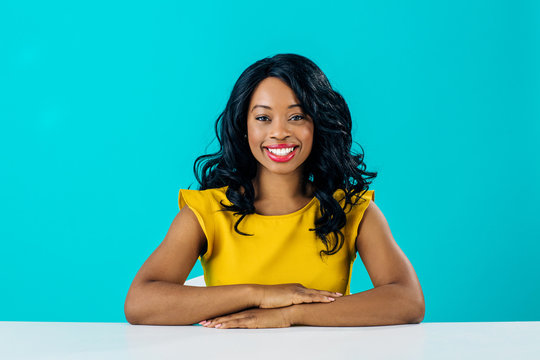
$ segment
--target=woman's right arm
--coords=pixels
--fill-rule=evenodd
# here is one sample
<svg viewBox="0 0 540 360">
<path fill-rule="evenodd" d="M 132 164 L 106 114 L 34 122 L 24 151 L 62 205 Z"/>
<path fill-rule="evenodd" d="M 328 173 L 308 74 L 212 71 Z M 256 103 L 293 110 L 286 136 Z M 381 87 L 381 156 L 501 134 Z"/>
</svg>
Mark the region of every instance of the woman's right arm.
<svg viewBox="0 0 540 360">
<path fill-rule="evenodd" d="M 258 306 L 260 301 L 260 294 L 261 288 L 254 284 L 247 284 L 201 287 L 183 285 L 195 263 L 206 242 L 204 233 L 193 211 L 186 205 L 175 217 L 163 241 L 144 263 L 136 275 L 130 287 L 125 301 L 124 310 L 127 321 L 131 324 L 158 325 L 190 325 L 204 320 Z"/>
</svg>

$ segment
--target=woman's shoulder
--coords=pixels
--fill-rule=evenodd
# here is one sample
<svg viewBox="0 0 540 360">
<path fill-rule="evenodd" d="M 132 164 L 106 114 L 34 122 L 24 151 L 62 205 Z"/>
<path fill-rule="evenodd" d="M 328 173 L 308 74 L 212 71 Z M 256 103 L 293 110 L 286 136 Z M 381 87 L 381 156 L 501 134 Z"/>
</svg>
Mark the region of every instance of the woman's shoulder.
<svg viewBox="0 0 540 360">
<path fill-rule="evenodd" d="M 180 189 L 178 195 L 178 201 L 180 209 L 187 204 L 191 208 L 195 207 L 199 207 L 210 209 L 215 207 L 222 200 L 226 200 L 226 194 L 227 186 L 222 187 L 205 189 L 204 190 L 190 189 Z"/>
</svg>

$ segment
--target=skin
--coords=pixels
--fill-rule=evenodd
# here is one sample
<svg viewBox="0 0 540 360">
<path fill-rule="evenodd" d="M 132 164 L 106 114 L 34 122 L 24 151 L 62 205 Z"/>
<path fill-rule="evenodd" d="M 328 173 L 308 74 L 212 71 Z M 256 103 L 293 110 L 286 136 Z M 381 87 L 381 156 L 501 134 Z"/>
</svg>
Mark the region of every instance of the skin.
<svg viewBox="0 0 540 360">
<path fill-rule="evenodd" d="M 223 328 L 265 328 L 288 327 L 294 325 L 336 326 L 388 325 L 395 324 L 418 323 L 423 320 L 425 309 L 424 296 L 414 269 L 395 241 L 383 213 L 375 203 L 371 201 L 360 224 L 356 241 L 356 247 L 374 285 L 374 289 L 347 296 L 337 297 L 330 303 L 308 303 L 270 309 L 254 308 L 199 322 L 205 327 Z M 264 215 L 279 215 L 294 212 L 307 204 L 312 197 L 312 188 L 307 195 L 301 192 L 301 175 L 302 165 L 308 157 L 313 143 L 314 126 L 312 120 L 303 113 L 301 107 L 288 107 L 299 102 L 291 88 L 278 78 L 270 77 L 262 81 L 252 95 L 247 122 L 249 146 L 258 163 L 257 175 L 253 182 L 255 191 L 255 207 L 257 212 Z M 283 163 L 274 162 L 265 154 L 263 146 L 283 142 L 300 144 L 299 151 L 291 161 Z M 272 109 L 257 107 L 251 111 L 255 105 L 266 105 Z M 302 120 L 294 115 L 305 115 Z"/>
</svg>

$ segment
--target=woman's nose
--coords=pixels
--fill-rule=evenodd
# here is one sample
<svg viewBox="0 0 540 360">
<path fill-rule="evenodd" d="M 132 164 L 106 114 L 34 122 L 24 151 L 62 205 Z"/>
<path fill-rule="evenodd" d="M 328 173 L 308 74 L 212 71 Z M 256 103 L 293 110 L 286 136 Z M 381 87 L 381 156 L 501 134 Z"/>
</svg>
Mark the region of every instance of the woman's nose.
<svg viewBox="0 0 540 360">
<path fill-rule="evenodd" d="M 291 134 L 287 121 L 279 121 L 279 120 L 273 122 L 270 131 L 270 137 L 277 138 L 285 138 L 289 136 Z"/>
</svg>

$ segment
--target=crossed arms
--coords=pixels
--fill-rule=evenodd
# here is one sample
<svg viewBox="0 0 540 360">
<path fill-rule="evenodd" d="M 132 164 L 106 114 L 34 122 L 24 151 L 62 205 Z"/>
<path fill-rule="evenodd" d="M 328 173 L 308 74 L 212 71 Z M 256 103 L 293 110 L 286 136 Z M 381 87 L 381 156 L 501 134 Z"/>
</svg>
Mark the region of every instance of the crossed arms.
<svg viewBox="0 0 540 360">
<path fill-rule="evenodd" d="M 356 247 L 374 285 L 373 289 L 345 296 L 337 297 L 331 302 L 304 303 L 271 309 L 259 307 L 265 296 L 273 296 L 264 290 L 265 285 L 247 284 L 203 287 L 183 286 L 204 244 L 204 235 L 193 212 L 186 205 L 176 216 L 164 240 L 143 265 L 137 274 L 129 290 L 124 307 L 126 318 L 132 324 L 189 325 L 206 320 L 205 326 L 214 327 L 219 324 L 221 328 L 240 327 L 252 328 L 273 327 L 284 327 L 294 325 L 329 326 L 364 326 L 418 323 L 424 319 L 425 307 L 423 293 L 414 269 L 393 238 L 386 219 L 375 203 L 371 201 L 359 226 Z"/>
</svg>

